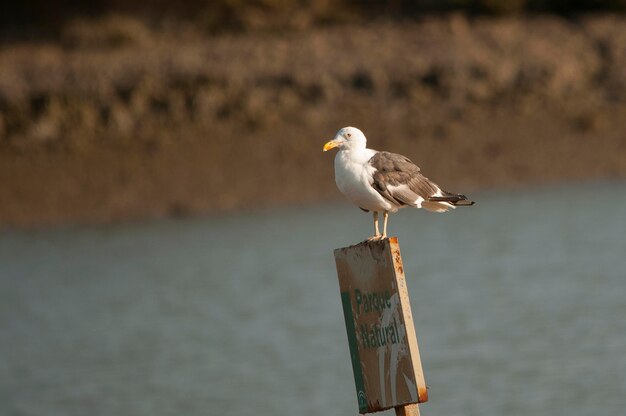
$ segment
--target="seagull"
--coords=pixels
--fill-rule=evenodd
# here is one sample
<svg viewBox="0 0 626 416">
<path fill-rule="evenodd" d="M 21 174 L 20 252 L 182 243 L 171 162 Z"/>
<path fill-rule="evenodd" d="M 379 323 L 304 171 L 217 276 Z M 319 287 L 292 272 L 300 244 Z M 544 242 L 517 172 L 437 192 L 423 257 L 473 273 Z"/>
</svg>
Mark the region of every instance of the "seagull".
<svg viewBox="0 0 626 416">
<path fill-rule="evenodd" d="M 375 235 L 367 240 L 379 240 L 387 237 L 387 224 L 389 212 L 394 213 L 401 208 L 407 207 L 422 208 L 434 212 L 445 212 L 458 206 L 470 206 L 475 204 L 464 195 L 447 192 L 421 174 L 420 169 L 408 158 L 402 155 L 383 151 L 377 151 L 366 147 L 366 138 L 362 131 L 354 127 L 344 127 L 337 132 L 334 138 L 323 145 L 323 151 L 338 148 L 334 163 L 336 185 L 342 194 L 364 211 L 373 213 Z M 380 234 L 378 219 L 381 211 L 384 218 L 383 232 Z"/>
</svg>

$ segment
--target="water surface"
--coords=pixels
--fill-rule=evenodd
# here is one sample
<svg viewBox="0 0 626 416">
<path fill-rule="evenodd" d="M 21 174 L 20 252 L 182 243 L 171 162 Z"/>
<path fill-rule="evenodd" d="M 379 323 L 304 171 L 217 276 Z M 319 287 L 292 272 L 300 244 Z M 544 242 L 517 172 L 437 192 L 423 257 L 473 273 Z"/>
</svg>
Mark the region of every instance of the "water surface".
<svg viewBox="0 0 626 416">
<path fill-rule="evenodd" d="M 4 231 L 0 236 L 0 415 L 294 415 L 357 415 L 357 406 L 332 251 L 369 236 L 371 217 L 348 205 L 308 207 L 109 227 L 73 227 L 36 231 Z M 390 231 L 400 239 L 430 401 L 420 407 L 423 415 L 618 415 L 626 409 L 626 184 L 608 183 L 474 194 L 477 206 L 441 215 L 406 209 L 390 219 Z"/>
</svg>

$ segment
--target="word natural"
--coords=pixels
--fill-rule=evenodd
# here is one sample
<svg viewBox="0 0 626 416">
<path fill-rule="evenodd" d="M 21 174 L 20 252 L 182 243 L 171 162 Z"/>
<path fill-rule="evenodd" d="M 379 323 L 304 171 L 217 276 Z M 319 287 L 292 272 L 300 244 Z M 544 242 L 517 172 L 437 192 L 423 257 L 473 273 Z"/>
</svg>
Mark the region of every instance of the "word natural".
<svg viewBox="0 0 626 416">
<path fill-rule="evenodd" d="M 396 344 L 400 342 L 400 340 L 396 318 L 394 317 L 392 322 L 388 325 L 384 325 L 374 324 L 369 326 L 366 324 L 360 324 L 360 340 L 363 347 L 368 348 L 376 348 L 391 344 Z"/>
</svg>

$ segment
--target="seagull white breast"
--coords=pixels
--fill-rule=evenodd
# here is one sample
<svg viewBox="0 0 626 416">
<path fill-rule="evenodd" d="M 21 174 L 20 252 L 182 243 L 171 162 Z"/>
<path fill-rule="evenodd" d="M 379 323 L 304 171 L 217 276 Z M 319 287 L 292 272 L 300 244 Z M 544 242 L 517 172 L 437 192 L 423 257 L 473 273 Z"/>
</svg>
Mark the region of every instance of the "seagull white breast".
<svg viewBox="0 0 626 416">
<path fill-rule="evenodd" d="M 358 149 L 340 150 L 335 157 L 335 179 L 338 189 L 352 202 L 363 209 L 371 211 L 396 211 L 397 209 L 378 192 L 372 185 L 374 181 L 373 176 L 377 171 L 369 162 L 373 156 L 377 153 L 374 149 L 360 148 Z"/>
</svg>

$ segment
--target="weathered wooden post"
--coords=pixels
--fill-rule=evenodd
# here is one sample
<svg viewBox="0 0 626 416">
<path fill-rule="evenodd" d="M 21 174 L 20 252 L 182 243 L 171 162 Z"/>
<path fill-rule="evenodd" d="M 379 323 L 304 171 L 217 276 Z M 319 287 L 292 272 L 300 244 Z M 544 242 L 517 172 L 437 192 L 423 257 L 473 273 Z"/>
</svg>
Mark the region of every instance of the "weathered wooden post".
<svg viewBox="0 0 626 416">
<path fill-rule="evenodd" d="M 376 241 L 366 241 L 353 246 L 334 250 L 339 282 L 341 297 L 356 388 L 359 413 L 369 413 L 395 408 L 396 415 L 419 416 L 418 404 L 427 401 L 427 391 L 422 369 L 399 246 L 396 236 Z"/>
</svg>

